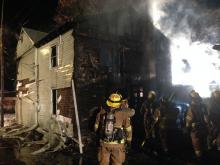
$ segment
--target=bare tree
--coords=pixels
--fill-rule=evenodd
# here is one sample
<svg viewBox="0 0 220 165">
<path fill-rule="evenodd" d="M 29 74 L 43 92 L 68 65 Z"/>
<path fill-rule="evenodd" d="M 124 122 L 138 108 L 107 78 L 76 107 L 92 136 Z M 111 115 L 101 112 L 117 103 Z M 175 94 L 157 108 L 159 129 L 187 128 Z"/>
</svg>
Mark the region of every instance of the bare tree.
<svg viewBox="0 0 220 165">
<path fill-rule="evenodd" d="M 57 9 L 57 13 L 54 18 L 55 22 L 59 25 L 64 23 L 65 22 L 74 20 L 76 17 L 86 15 L 92 15 L 97 13 L 98 12 L 99 12 L 102 2 L 101 0 L 59 0 Z"/>
<path fill-rule="evenodd" d="M 65 23 L 65 22 L 74 20 L 76 17 L 81 16 L 95 15 L 101 13 L 110 12 L 108 11 L 116 10 L 125 6 L 129 4 L 131 4 L 131 0 L 120 0 L 120 4 L 118 1 L 119 0 L 59 0 L 57 9 L 57 13 L 54 18 L 55 22 L 59 25 Z"/>
</svg>

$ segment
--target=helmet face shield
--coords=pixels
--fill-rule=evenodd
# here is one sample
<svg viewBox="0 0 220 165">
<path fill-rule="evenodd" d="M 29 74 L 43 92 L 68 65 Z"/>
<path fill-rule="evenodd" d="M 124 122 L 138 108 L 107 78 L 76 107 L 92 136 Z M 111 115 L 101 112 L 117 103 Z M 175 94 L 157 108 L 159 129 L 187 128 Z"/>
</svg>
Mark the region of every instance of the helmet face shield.
<svg viewBox="0 0 220 165">
<path fill-rule="evenodd" d="M 119 108 L 121 106 L 122 100 L 122 96 L 121 95 L 117 93 L 112 93 L 114 94 L 111 94 L 106 102 L 106 104 L 110 107 L 115 108 Z"/>
</svg>

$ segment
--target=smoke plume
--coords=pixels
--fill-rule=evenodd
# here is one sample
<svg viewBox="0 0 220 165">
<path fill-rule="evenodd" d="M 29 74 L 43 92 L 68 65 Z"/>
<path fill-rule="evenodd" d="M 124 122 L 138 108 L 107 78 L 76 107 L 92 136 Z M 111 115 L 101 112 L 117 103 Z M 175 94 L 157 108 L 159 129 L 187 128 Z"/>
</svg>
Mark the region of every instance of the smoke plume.
<svg viewBox="0 0 220 165">
<path fill-rule="evenodd" d="M 171 41 L 171 45 L 170 49 L 172 61 L 172 80 L 173 84 L 178 84 L 191 85 L 197 90 L 204 96 L 208 96 L 213 89 L 219 88 L 220 80 L 217 75 L 220 75 L 220 55 L 217 51 L 212 49 L 213 44 L 220 43 L 220 3 L 216 0 L 160 0 L 162 1 L 148 0 L 149 14 L 151 15 L 154 26 L 158 29 Z M 186 71 L 186 60 L 190 70 Z"/>
<path fill-rule="evenodd" d="M 156 26 L 169 37 L 172 38 L 178 35 L 184 34 L 189 39 L 193 42 L 196 41 L 214 43 L 219 42 L 220 20 L 220 7 L 217 5 L 214 6 L 214 1 L 212 0 L 208 2 L 207 0 L 180 0 L 182 1 L 176 0 L 166 0 L 158 1 L 150 0 L 149 3 L 150 8 L 152 17 L 161 17 L 157 20 L 153 20 Z"/>
</svg>

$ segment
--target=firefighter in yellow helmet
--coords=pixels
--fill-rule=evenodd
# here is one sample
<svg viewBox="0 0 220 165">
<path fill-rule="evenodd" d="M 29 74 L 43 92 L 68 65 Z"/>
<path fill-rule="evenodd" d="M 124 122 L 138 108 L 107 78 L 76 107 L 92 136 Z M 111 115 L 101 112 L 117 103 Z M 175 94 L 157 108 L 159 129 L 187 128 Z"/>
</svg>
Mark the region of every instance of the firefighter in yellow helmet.
<svg viewBox="0 0 220 165">
<path fill-rule="evenodd" d="M 190 130 L 190 134 L 194 151 L 196 158 L 200 159 L 207 147 L 207 134 L 208 128 L 207 130 L 208 122 L 208 114 L 207 109 L 205 105 L 202 101 L 202 99 L 199 94 L 195 91 L 194 90 L 190 92 L 191 102 L 186 114 L 186 127 Z"/>
<path fill-rule="evenodd" d="M 132 129 L 130 121 L 131 113 L 128 113 L 128 106 L 122 106 L 122 96 L 118 93 L 112 93 L 106 102 L 107 106 L 106 108 L 102 108 L 98 114 L 97 115 L 95 125 L 95 131 L 99 134 L 100 144 L 98 152 L 98 160 L 100 165 L 109 165 L 111 161 L 113 165 L 122 165 L 122 164 L 125 160 L 125 150 L 126 144 L 130 145 L 131 144 L 132 136 Z"/>
</svg>

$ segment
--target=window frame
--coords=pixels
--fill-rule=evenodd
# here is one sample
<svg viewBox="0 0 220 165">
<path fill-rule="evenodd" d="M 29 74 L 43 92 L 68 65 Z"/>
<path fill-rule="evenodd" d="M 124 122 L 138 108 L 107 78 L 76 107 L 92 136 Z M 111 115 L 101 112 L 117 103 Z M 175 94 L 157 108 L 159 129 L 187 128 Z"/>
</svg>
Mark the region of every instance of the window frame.
<svg viewBox="0 0 220 165">
<path fill-rule="evenodd" d="M 51 69 L 55 68 L 59 66 L 59 59 L 58 61 L 59 57 L 59 48 L 57 44 L 53 44 L 55 45 L 51 45 L 50 50 L 51 48 L 50 53 L 50 62 L 49 60 L 50 64 L 50 69 Z M 55 57 L 53 54 L 53 50 L 55 50 Z M 55 65 L 53 64 L 54 62 L 54 57 L 56 61 Z"/>
</svg>

